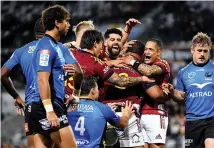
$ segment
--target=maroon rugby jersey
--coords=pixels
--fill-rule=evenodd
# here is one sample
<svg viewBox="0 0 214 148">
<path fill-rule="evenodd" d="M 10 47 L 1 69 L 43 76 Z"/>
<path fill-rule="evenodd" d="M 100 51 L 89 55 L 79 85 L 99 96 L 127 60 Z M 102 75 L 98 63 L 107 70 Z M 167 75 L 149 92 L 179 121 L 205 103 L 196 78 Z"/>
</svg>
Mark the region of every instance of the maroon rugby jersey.
<svg viewBox="0 0 214 148">
<path fill-rule="evenodd" d="M 85 76 L 93 76 L 98 78 L 98 87 L 102 87 L 104 84 L 104 80 L 108 80 L 112 75 L 114 72 L 104 63 L 101 60 L 90 53 L 82 50 L 76 50 L 74 55 L 76 59 L 80 65 L 82 69 Z M 65 93 L 68 95 L 72 94 L 73 90 L 73 79 L 72 77 L 65 81 Z M 100 95 L 102 95 L 101 93 Z"/>
<path fill-rule="evenodd" d="M 139 104 L 140 104 L 140 97 L 141 97 L 143 92 L 143 88 L 142 84 L 140 84 L 130 87 L 122 87 L 116 86 L 110 83 L 105 81 L 104 86 L 104 100 L 101 102 L 106 103 L 113 103 L 117 102 L 123 103 L 127 100 L 132 101 L 132 103 Z M 140 77 L 141 75 L 132 68 L 117 68 L 115 67 L 111 69 L 120 76 L 125 77 Z"/>
<path fill-rule="evenodd" d="M 160 103 L 152 99 L 146 94 L 145 93 L 142 103 L 142 114 L 148 114 L 163 115 L 167 116 L 168 115 L 167 112 L 166 104 L 164 103 Z M 161 87 L 162 84 L 164 83 L 168 83 L 168 81 L 170 77 L 170 67 L 167 61 L 161 59 L 157 59 L 153 64 L 159 66 L 162 70 L 162 74 L 156 77 L 155 78 L 157 84 Z"/>
</svg>

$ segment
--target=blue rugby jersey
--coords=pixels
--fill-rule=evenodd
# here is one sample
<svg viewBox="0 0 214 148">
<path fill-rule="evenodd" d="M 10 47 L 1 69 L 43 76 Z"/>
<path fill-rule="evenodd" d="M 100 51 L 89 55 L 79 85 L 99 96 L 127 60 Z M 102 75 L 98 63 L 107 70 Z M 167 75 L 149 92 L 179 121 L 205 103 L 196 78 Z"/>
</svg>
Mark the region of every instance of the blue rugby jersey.
<svg viewBox="0 0 214 148">
<path fill-rule="evenodd" d="M 108 121 L 111 125 L 115 125 L 119 123 L 120 119 L 120 117 L 115 114 L 110 107 L 97 101 L 90 100 L 81 98 L 79 104 L 75 105 L 70 105 L 67 110 L 69 123 L 72 127 L 78 147 L 79 148 L 99 148 L 102 144 L 102 137 L 105 131 L 105 128 Z"/>
<path fill-rule="evenodd" d="M 198 66 L 193 64 L 192 62 L 182 69 L 180 70 L 178 74 L 177 85 L 176 89 L 178 90 L 186 93 L 186 115 L 187 121 L 202 119 L 211 118 L 209 117 L 214 117 L 214 62 L 211 60 L 209 60 L 208 63 L 202 66 Z"/>
<path fill-rule="evenodd" d="M 25 97 L 25 104 L 29 104 L 33 93 L 34 87 L 33 78 L 32 74 L 33 75 L 32 67 L 31 63 L 34 50 L 36 45 L 38 41 L 39 40 L 35 40 L 16 50 L 14 52 L 8 61 L 2 66 L 4 66 L 11 70 L 13 67 L 19 64 L 20 64 L 21 67 L 23 72 L 26 79 Z"/>
<path fill-rule="evenodd" d="M 51 90 L 51 98 L 55 104 L 62 107 L 64 104 L 64 95 L 65 97 L 64 88 L 64 75 L 63 66 L 65 63 L 68 64 L 72 64 L 76 62 L 76 60 L 72 55 L 72 53 L 68 50 L 69 49 L 60 43 L 57 43 L 52 37 L 48 35 L 44 35 L 44 37 L 40 39 L 35 49 L 35 51 L 33 55 L 33 61 L 32 61 L 34 73 L 35 91 L 33 95 L 32 101 L 38 102 L 42 100 L 41 99 L 39 93 L 38 80 L 37 82 L 38 76 L 37 72 L 40 71 L 50 72 L 51 73 L 49 81 Z"/>
</svg>

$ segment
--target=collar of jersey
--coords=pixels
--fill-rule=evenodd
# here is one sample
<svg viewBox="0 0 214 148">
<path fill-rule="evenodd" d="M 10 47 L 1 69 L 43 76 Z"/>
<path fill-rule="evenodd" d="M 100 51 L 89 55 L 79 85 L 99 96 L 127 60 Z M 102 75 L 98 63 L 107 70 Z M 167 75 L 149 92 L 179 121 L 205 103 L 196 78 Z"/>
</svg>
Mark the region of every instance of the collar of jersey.
<svg viewBox="0 0 214 148">
<path fill-rule="evenodd" d="M 202 67 L 206 65 L 211 61 L 209 59 L 205 64 L 201 65 L 196 65 L 192 60 L 192 63 L 193 65 L 198 67 Z"/>
<path fill-rule="evenodd" d="M 95 100 L 88 98 L 80 98 L 80 100 L 86 100 L 95 101 Z"/>
<path fill-rule="evenodd" d="M 47 34 L 43 35 L 50 38 L 51 38 L 52 41 L 56 44 L 58 44 L 56 40 L 51 36 Z"/>
<path fill-rule="evenodd" d="M 77 51 L 84 53 L 89 54 L 95 57 L 95 55 L 94 55 L 89 52 L 85 51 L 81 49 Z"/>
</svg>

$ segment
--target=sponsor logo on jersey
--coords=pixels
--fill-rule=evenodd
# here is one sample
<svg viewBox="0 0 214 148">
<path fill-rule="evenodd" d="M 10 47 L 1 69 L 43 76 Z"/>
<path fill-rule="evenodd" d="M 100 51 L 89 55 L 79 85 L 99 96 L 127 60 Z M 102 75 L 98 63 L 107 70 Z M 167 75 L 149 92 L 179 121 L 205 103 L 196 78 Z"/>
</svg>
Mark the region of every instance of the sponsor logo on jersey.
<svg viewBox="0 0 214 148">
<path fill-rule="evenodd" d="M 189 97 L 191 98 L 204 97 L 208 97 L 212 96 L 212 92 L 210 91 L 206 92 L 198 92 L 190 93 Z"/>
<path fill-rule="evenodd" d="M 77 111 L 80 112 L 93 112 L 93 110 L 94 110 L 92 105 L 80 104 L 78 104 Z"/>
<path fill-rule="evenodd" d="M 71 105 L 70 108 L 69 106 L 67 112 L 71 112 L 75 110 L 75 108 L 76 110 L 78 105 L 77 104 L 73 104 L 75 105 Z"/>
<path fill-rule="evenodd" d="M 206 72 L 205 75 L 207 77 L 211 77 L 213 74 L 213 72 Z"/>
<path fill-rule="evenodd" d="M 204 71 L 204 69 L 203 68 L 195 70 L 198 72 L 199 71 Z"/>
<path fill-rule="evenodd" d="M 202 84 L 196 83 L 194 83 L 189 86 L 198 86 L 196 87 L 201 89 L 206 86 L 210 84 L 214 84 L 213 82 L 207 82 Z"/>
<path fill-rule="evenodd" d="M 190 78 L 191 79 L 195 77 L 196 73 L 195 72 L 192 72 L 188 73 L 188 78 Z"/>
<path fill-rule="evenodd" d="M 109 66 L 105 66 L 105 68 L 103 70 L 104 73 L 107 73 L 110 68 Z"/>
<path fill-rule="evenodd" d="M 29 46 L 28 53 L 33 53 L 35 49 L 35 46 Z"/>
<path fill-rule="evenodd" d="M 39 65 L 42 66 L 48 66 L 49 59 L 50 53 L 50 51 L 48 50 L 41 50 L 40 53 Z"/>
<path fill-rule="evenodd" d="M 84 139 L 76 139 L 77 146 L 78 145 L 88 145 L 89 143 L 89 141 Z"/>
</svg>

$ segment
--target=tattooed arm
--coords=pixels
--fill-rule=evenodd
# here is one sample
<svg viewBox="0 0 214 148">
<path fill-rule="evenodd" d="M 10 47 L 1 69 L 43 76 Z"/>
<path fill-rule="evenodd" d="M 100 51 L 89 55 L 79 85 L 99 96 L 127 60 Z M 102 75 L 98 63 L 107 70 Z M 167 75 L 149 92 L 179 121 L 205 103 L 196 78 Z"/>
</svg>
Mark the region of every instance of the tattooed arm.
<svg viewBox="0 0 214 148">
<path fill-rule="evenodd" d="M 133 86 L 142 82 L 148 82 L 146 83 L 154 82 L 154 80 L 152 80 L 145 76 L 137 77 L 122 77 L 115 73 L 107 80 L 107 81 L 115 85 L 122 87 L 126 87 Z"/>
<path fill-rule="evenodd" d="M 137 70 L 142 74 L 146 76 L 151 77 L 153 76 L 162 74 L 162 70 L 159 66 L 155 65 L 149 65 L 141 63 L 138 67 L 138 69 Z"/>
</svg>

